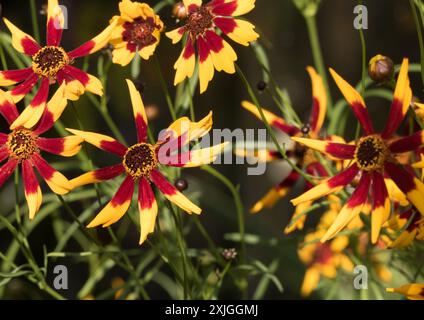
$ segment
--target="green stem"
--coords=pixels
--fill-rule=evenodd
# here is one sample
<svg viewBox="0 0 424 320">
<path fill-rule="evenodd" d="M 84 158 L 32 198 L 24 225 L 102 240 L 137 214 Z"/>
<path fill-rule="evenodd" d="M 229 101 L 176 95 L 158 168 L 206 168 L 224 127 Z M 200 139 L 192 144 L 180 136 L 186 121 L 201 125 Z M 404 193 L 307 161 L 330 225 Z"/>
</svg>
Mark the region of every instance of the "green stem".
<svg viewBox="0 0 424 320">
<path fill-rule="evenodd" d="M 415 23 L 418 36 L 420 51 L 421 74 L 421 78 L 424 86 L 424 45 L 423 34 L 421 25 L 417 10 L 413 0 L 409 0 Z"/>
<path fill-rule="evenodd" d="M 37 16 L 37 12 L 35 0 L 30 0 L 31 17 L 33 30 L 35 40 L 39 43 L 40 43 L 40 35 L 38 21 Z"/>
<path fill-rule="evenodd" d="M 165 94 L 166 101 L 171 115 L 173 120 L 175 121 L 177 119 L 177 115 L 176 115 L 174 106 L 168 89 L 167 84 L 162 73 L 162 70 L 158 59 L 156 55 L 154 58 L 155 63 L 155 67 L 159 76 L 159 80 L 163 90 Z"/>
<path fill-rule="evenodd" d="M 333 104 L 329 87 L 327 73 L 323 57 L 317 28 L 316 17 L 315 15 L 304 15 L 308 31 L 315 66 L 317 69 L 323 80 L 325 88 L 327 93 L 328 105 L 329 112 L 327 112 L 327 116 L 331 116 L 332 112 Z"/>
</svg>

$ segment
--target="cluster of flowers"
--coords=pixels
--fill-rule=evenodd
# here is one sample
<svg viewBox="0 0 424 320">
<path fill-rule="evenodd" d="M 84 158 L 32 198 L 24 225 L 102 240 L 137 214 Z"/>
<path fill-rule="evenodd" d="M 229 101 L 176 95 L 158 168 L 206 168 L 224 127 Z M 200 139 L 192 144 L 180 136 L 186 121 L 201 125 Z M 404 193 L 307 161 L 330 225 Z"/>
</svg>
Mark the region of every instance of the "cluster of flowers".
<svg viewBox="0 0 424 320">
<path fill-rule="evenodd" d="M 128 147 L 111 137 L 92 132 L 68 129 L 73 135 L 60 138 L 44 138 L 40 136 L 51 128 L 66 108 L 68 100 L 77 100 L 86 91 L 102 96 L 103 88 L 99 79 L 73 66 L 75 59 L 97 52 L 110 43 L 114 63 L 127 66 L 138 53 L 145 61 L 152 56 L 159 44 L 165 25 L 148 4 L 123 0 L 119 4 L 120 15 L 112 18 L 109 26 L 97 36 L 72 51 L 65 51 L 60 45 L 65 19 L 57 0 L 48 0 L 46 45 L 42 46 L 6 19 L 3 20 L 11 33 L 13 48 L 32 58 L 32 65 L 25 69 L 0 71 L 0 86 L 13 86 L 7 91 L 0 90 L 0 113 L 10 125 L 10 133 L 0 133 L 0 162 L 6 162 L 0 168 L 0 187 L 20 165 L 30 218 L 34 218 L 42 203 L 42 193 L 34 168 L 54 193 L 62 195 L 84 185 L 105 181 L 124 175 L 122 184 L 112 199 L 87 227 L 109 226 L 119 220 L 128 211 L 137 183 L 140 218 L 140 245 L 154 231 L 158 208 L 151 184 L 155 185 L 166 198 L 190 214 L 200 214 L 201 210 L 173 186 L 160 171 L 161 166 L 192 167 L 213 162 L 226 144 L 205 149 L 189 150 L 182 153 L 178 151 L 209 132 L 212 126 L 212 112 L 198 123 L 185 118 L 176 119 L 154 145 L 147 141 L 148 121 L 140 94 L 132 82 L 127 80 L 132 104 L 137 134 L 137 143 Z M 403 59 L 387 124 L 381 134 L 375 131 L 363 99 L 359 93 L 332 69 L 331 74 L 362 127 L 364 135 L 357 140 L 348 142 L 339 136 L 325 136 L 322 129 L 326 118 L 327 98 L 323 80 L 312 67 L 307 68 L 312 81 L 313 101 L 309 123 L 301 128 L 288 123 L 282 118 L 247 101 L 242 103 L 244 108 L 291 137 L 295 144 L 286 153 L 302 171 L 294 170 L 251 209 L 254 213 L 273 206 L 277 200 L 285 196 L 302 175 L 306 178 L 305 193 L 292 200 L 296 208 L 292 221 L 285 229 L 286 233 L 303 229 L 308 210 L 318 198 L 326 197 L 329 205 L 316 230 L 305 237 L 305 245 L 298 250 L 300 258 L 308 267 L 302 290 L 305 296 L 317 287 L 320 277 L 335 278 L 338 267 L 353 270 L 353 263 L 344 252 L 349 244 L 349 237 L 338 234 L 345 229 L 365 229 L 360 214 L 371 217 L 371 235 L 362 231 L 358 251 L 364 250 L 369 241 L 377 247 L 406 247 L 416 240 L 424 240 L 424 184 L 415 174 L 415 169 L 424 168 L 424 132 L 420 131 L 406 137 L 397 136 L 397 132 L 411 105 L 412 95 L 408 74 L 408 59 Z M 175 86 L 194 75 L 197 66 L 201 93 L 205 92 L 216 70 L 234 74 L 237 55 L 223 36 L 245 46 L 259 38 L 252 23 L 235 17 L 249 13 L 255 7 L 255 0 L 213 0 L 205 4 L 200 0 L 185 0 L 174 8 L 175 15 L 186 23 L 182 26 L 165 34 L 174 44 L 184 41 L 183 50 L 175 64 Z M 43 152 L 69 157 L 77 155 L 84 141 L 119 157 L 120 161 L 116 165 L 89 172 L 70 180 L 50 166 L 42 157 Z M 410 298 L 424 298 L 424 285 L 412 284 L 400 288 L 387 290 L 406 294 Z M 40 86 L 28 106 L 19 114 L 16 104 L 31 92 L 38 82 Z M 373 264 L 382 280 L 389 280 L 390 272 L 377 259 Z M 316 151 L 326 156 L 340 173 L 334 175 L 331 168 L 324 166 Z M 270 149 L 262 161 L 282 160 L 284 155 Z M 48 102 L 50 86 L 56 84 L 60 86 Z M 386 231 L 380 236 L 382 228 Z"/>
<path fill-rule="evenodd" d="M 57 0 L 49 0 L 47 8 L 47 25 L 46 46 L 40 46 L 34 38 L 22 31 L 8 20 L 3 19 L 12 36 L 12 44 L 14 48 L 32 59 L 32 65 L 24 69 L 0 71 L 0 86 L 12 87 L 7 91 L 0 90 L 0 114 L 8 121 L 10 133 L 0 133 L 0 161 L 5 162 L 0 169 L 0 186 L 21 166 L 25 195 L 29 209 L 30 220 L 34 218 L 42 203 L 42 193 L 34 168 L 55 194 L 63 195 L 80 186 L 113 179 L 124 174 L 125 179 L 113 198 L 101 211 L 87 227 L 101 226 L 106 227 L 118 221 L 129 209 L 136 184 L 138 184 L 138 204 L 140 215 L 140 245 L 154 229 L 158 208 L 150 183 L 155 185 L 165 197 L 188 213 L 201 214 L 201 209 L 189 200 L 170 183 L 160 171 L 161 166 L 192 167 L 212 163 L 222 151 L 226 143 L 209 148 L 180 151 L 189 146 L 190 142 L 207 134 L 212 129 L 212 112 L 199 122 L 193 122 L 185 117 L 178 119 L 163 133 L 155 144 L 148 143 L 148 121 L 141 96 L 132 82 L 127 80 L 131 98 L 137 134 L 137 143 L 128 147 L 111 137 L 92 132 L 68 129 L 73 135 L 61 138 L 45 138 L 41 137 L 61 116 L 69 100 L 76 101 L 86 91 L 99 95 L 103 94 L 102 84 L 99 79 L 73 66 L 75 59 L 98 52 L 108 44 L 113 46 L 113 62 L 124 66 L 128 65 L 137 53 L 146 60 L 153 55 L 159 43 L 165 25 L 148 4 L 124 0 L 119 3 L 120 15 L 112 17 L 109 26 L 91 40 L 71 51 L 65 51 L 60 45 L 65 22 L 64 13 Z M 258 38 L 253 25 L 246 21 L 234 18 L 249 12 L 254 8 L 255 0 L 214 0 L 206 4 L 199 0 L 186 0 L 178 5 L 179 16 L 186 19 L 185 25 L 166 34 L 175 44 L 184 38 L 185 44 L 183 52 L 175 65 L 176 72 L 175 84 L 182 82 L 187 76 L 192 78 L 197 60 L 199 65 L 199 77 L 201 92 L 205 91 L 216 70 L 234 73 L 237 56 L 232 48 L 220 35 L 225 35 L 244 46 Z M 119 163 L 113 166 L 92 171 L 70 180 L 50 166 L 42 157 L 43 152 L 69 157 L 76 155 L 84 141 L 119 157 Z M 31 92 L 39 81 L 39 87 L 28 106 L 19 114 L 16 104 Z M 59 87 L 49 102 L 48 98 L 50 86 L 56 83 Z"/>
<path fill-rule="evenodd" d="M 400 69 L 392 103 L 385 128 L 381 133 L 375 131 L 364 100 L 357 91 L 331 68 L 331 74 L 362 128 L 363 134 L 354 141 L 346 142 L 344 138 L 339 136 L 325 136 L 322 130 L 327 110 L 327 97 L 322 79 L 311 66 L 307 68 L 312 81 L 313 101 L 309 122 L 302 127 L 294 126 L 276 115 L 264 109 L 263 115 L 269 124 L 290 137 L 294 143 L 293 149 L 285 152 L 298 168 L 304 169 L 306 181 L 304 193 L 290 201 L 296 208 L 289 225 L 284 230 L 286 234 L 303 229 L 308 211 L 316 200 L 325 197 L 328 204 L 328 211 L 324 213 L 316 230 L 306 235 L 304 243 L 299 249 L 299 257 L 308 267 L 301 291 L 304 296 L 309 295 L 318 285 L 321 276 L 328 278 L 336 278 L 338 266 L 351 272 L 353 268 L 353 262 L 343 253 L 349 244 L 348 230 L 360 230 L 358 248 L 349 248 L 363 255 L 369 240 L 377 248 L 403 248 L 411 245 L 414 240 L 424 241 L 424 183 L 416 175 L 416 170 L 424 167 L 424 131 L 419 131 L 405 137 L 396 135 L 412 104 L 419 115 L 424 105 L 413 102 L 408 73 L 409 64 L 408 59 L 404 59 Z M 269 192 L 251 208 L 251 212 L 256 213 L 265 208 L 272 208 L 278 200 L 286 195 L 302 176 L 297 170 L 292 170 L 285 179 Z M 393 77 L 393 62 L 389 67 L 387 57 L 379 55 L 370 60 L 370 75 L 377 81 L 383 66 L 387 78 Z M 387 292 L 396 292 L 405 294 L 411 299 L 424 298 L 424 285 L 412 284 L 395 289 L 388 287 Z M 388 282 L 391 278 L 391 272 L 375 257 L 372 264 L 381 280 Z M 260 161 L 274 161 L 284 159 L 279 152 L 269 150 Z M 263 119 L 255 106 L 245 100 L 241 105 L 260 119 Z M 371 220 L 371 236 L 363 232 L 365 224 L 360 214 Z M 325 167 L 318 154 L 324 155 L 332 165 Z M 331 167 L 336 168 L 339 173 L 333 175 Z M 247 156 L 252 156 L 249 151 L 245 152 Z M 380 236 L 383 227 L 385 232 Z M 339 234 L 343 230 L 347 232 Z"/>
</svg>

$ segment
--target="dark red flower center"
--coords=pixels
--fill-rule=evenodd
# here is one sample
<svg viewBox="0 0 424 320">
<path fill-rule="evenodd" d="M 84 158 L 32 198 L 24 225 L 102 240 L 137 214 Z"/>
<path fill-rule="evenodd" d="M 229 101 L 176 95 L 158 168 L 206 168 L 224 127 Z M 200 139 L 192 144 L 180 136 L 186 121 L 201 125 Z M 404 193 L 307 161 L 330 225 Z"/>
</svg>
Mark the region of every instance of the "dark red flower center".
<svg viewBox="0 0 424 320">
<path fill-rule="evenodd" d="M 156 156 L 155 147 L 149 144 L 145 143 L 141 143 L 133 146 L 129 148 L 124 156 L 123 160 L 123 164 L 127 173 L 135 179 L 142 177 L 149 177 L 152 170 L 157 166 L 158 162 Z"/>
<path fill-rule="evenodd" d="M 45 77 L 56 77 L 57 72 L 59 71 L 69 63 L 69 58 L 67 54 L 63 48 L 54 46 L 45 46 L 38 51 L 32 58 L 33 59 L 32 66 L 34 72 L 39 75 Z"/>
<path fill-rule="evenodd" d="M 39 152 L 39 149 L 37 145 L 37 137 L 30 130 L 22 128 L 13 130 L 9 135 L 7 143 L 7 147 L 9 151 L 11 156 L 21 162 L 30 158 L 34 153 Z"/>
<path fill-rule="evenodd" d="M 203 5 L 196 10 L 190 13 L 188 16 L 185 27 L 187 31 L 191 33 L 192 36 L 196 37 L 204 33 L 208 29 L 212 28 L 213 19 L 214 17 L 208 8 Z"/>
<path fill-rule="evenodd" d="M 355 158 L 360 169 L 367 171 L 371 171 L 378 170 L 382 169 L 387 159 L 389 153 L 387 147 L 385 143 L 380 136 L 376 135 L 370 135 L 363 138 L 359 140 L 355 153 Z"/>
<path fill-rule="evenodd" d="M 133 45 L 137 46 L 139 50 L 140 49 L 146 47 L 155 43 L 156 39 L 153 35 L 155 29 L 159 29 L 161 27 L 156 25 L 153 18 L 150 17 L 146 19 L 141 18 L 137 18 L 132 22 L 126 22 L 123 26 L 125 30 L 123 33 L 123 40 L 128 42 Z"/>
</svg>

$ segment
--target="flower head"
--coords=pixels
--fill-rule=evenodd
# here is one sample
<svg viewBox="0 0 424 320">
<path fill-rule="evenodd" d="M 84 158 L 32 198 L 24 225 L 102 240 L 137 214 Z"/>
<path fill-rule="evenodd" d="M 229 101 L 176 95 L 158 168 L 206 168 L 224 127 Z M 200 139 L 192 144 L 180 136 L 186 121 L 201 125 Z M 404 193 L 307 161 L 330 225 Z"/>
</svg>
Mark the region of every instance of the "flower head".
<svg viewBox="0 0 424 320">
<path fill-rule="evenodd" d="M 181 41 L 186 34 L 187 38 L 183 51 L 175 64 L 176 73 L 174 84 L 176 85 L 180 83 L 187 77 L 192 77 L 195 68 L 196 60 L 196 46 L 199 59 L 199 69 L 200 91 L 202 93 L 206 91 L 209 83 L 213 78 L 215 69 L 218 71 L 224 71 L 231 74 L 235 72 L 235 68 L 234 63 L 237 59 L 237 55 L 230 45 L 218 34 L 220 32 L 241 45 L 248 46 L 250 42 L 256 41 L 259 36 L 254 30 L 254 26 L 250 23 L 244 20 L 233 18 L 245 14 L 253 10 L 256 0 L 213 0 L 205 4 L 200 0 L 183 0 L 188 14 L 185 20 L 185 25 L 166 34 L 175 44 Z"/>
<path fill-rule="evenodd" d="M 81 147 L 80 145 L 83 139 L 75 136 L 71 136 L 63 138 L 44 138 L 39 136 L 51 128 L 56 120 L 60 117 L 67 103 L 65 96 L 65 85 L 63 83 L 49 102 L 39 123 L 33 128 L 18 127 L 13 129 L 8 133 L 0 133 L 0 163 L 7 161 L 0 168 L 0 188 L 17 168 L 21 166 L 25 195 L 29 209 L 29 218 L 33 219 L 41 206 L 42 200 L 42 195 L 40 186 L 34 171 L 34 166 L 53 192 L 60 195 L 68 193 L 72 188 L 72 186 L 68 179 L 48 164 L 43 158 L 41 154 L 44 151 L 53 154 L 70 157 L 78 153 Z M 8 93 L 0 90 L 0 114 L 6 119 L 9 124 L 13 123 L 19 116 L 16 106 Z"/>
<path fill-rule="evenodd" d="M 332 238 L 360 213 L 363 207 L 369 200 L 372 204 L 372 242 L 376 243 L 383 223 L 388 220 L 390 213 L 390 201 L 387 187 L 384 177 L 389 177 L 406 196 L 410 203 L 414 205 L 420 213 L 424 215 L 424 184 L 398 162 L 397 157 L 404 153 L 418 149 L 424 142 L 424 132 L 420 131 L 410 136 L 399 138 L 393 136 L 402 122 L 410 106 L 412 95 L 408 75 L 408 60 L 404 59 L 400 71 L 388 120 L 384 129 L 381 133 L 376 133 L 370 118 L 364 101 L 357 91 L 338 75 L 334 70 L 330 70 L 338 86 L 354 112 L 364 131 L 364 135 L 353 144 L 337 143 L 326 141 L 294 137 L 295 141 L 315 150 L 337 159 L 350 161 L 349 166 L 342 172 L 316 186 L 291 202 L 295 205 L 313 200 L 339 191 L 353 181 L 355 177 L 360 176 L 359 183 L 348 201 L 340 212 L 337 218 L 323 237 L 322 242 Z"/>
<path fill-rule="evenodd" d="M 112 52 L 113 58 L 113 62 L 125 66 L 129 64 L 137 52 L 143 59 L 148 60 L 154 53 L 160 41 L 160 35 L 164 28 L 164 25 L 159 16 L 155 14 L 153 9 L 146 3 L 133 2 L 129 0 L 122 0 L 119 4 L 120 16 L 112 17 L 111 24 L 117 24 L 112 33 L 110 41 L 114 48 Z"/>
<path fill-rule="evenodd" d="M 158 142 L 154 144 L 147 142 L 148 122 L 141 96 L 131 81 L 127 80 L 132 102 L 138 139 L 136 144 L 127 147 L 111 137 L 91 132 L 68 129 L 72 133 L 82 138 L 87 142 L 105 151 L 117 156 L 121 159 L 118 164 L 86 173 L 72 180 L 71 184 L 75 187 L 113 179 L 121 175 L 125 176 L 123 183 L 111 201 L 101 211 L 87 227 L 95 227 L 101 225 L 105 227 L 109 226 L 121 219 L 130 207 L 136 183 L 138 187 L 138 203 L 140 215 L 140 225 L 141 231 L 140 244 L 146 240 L 148 235 L 154 231 L 158 208 L 151 186 L 152 182 L 167 199 L 188 213 L 201 214 L 201 209 L 190 201 L 169 182 L 161 172 L 161 167 L 165 166 L 180 167 L 195 167 L 213 162 L 222 151 L 226 143 L 208 148 L 184 151 L 180 151 L 181 148 L 187 148 L 191 140 L 197 139 L 208 133 L 212 126 L 212 113 L 198 122 L 192 122 L 187 118 L 181 118 L 177 120 L 166 130 L 161 134 Z"/>
<path fill-rule="evenodd" d="M 16 70 L 0 71 L 0 86 L 17 85 L 8 92 L 15 103 L 19 101 L 32 90 L 39 81 L 41 86 L 29 105 L 11 125 L 12 128 L 24 127 L 31 128 L 35 126 L 42 116 L 47 103 L 50 85 L 56 83 L 61 84 L 66 83 L 65 93 L 67 99 L 77 100 L 86 90 L 98 95 L 103 95 L 103 88 L 100 80 L 84 71 L 72 66 L 75 59 L 91 54 L 101 49 L 105 46 L 116 23 L 115 22 L 94 38 L 75 49 L 69 52 L 60 46 L 63 31 L 65 24 L 65 19 L 62 9 L 57 0 L 49 0 L 47 14 L 47 39 L 45 47 L 38 44 L 33 37 L 23 32 L 8 20 L 4 18 L 5 23 L 12 35 L 12 45 L 19 52 L 31 57 L 33 63 L 30 67 Z"/>
</svg>

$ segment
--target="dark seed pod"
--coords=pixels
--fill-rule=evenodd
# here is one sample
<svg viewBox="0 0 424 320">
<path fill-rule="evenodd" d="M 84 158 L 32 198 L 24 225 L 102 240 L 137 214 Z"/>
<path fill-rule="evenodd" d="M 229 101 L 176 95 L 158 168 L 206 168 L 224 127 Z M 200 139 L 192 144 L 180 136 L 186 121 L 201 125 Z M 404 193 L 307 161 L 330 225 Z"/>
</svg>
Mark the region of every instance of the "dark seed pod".
<svg viewBox="0 0 424 320">
<path fill-rule="evenodd" d="M 394 74 L 394 64 L 392 60 L 388 57 L 381 55 L 377 55 L 370 60 L 369 65 L 368 71 L 370 78 L 374 81 L 379 83 L 383 83 L 389 81 L 393 78 Z"/>
<path fill-rule="evenodd" d="M 188 188 L 188 184 L 187 180 L 180 178 L 175 181 L 174 185 L 177 189 L 178 190 L 182 192 L 183 191 L 187 189 Z"/>
<path fill-rule="evenodd" d="M 262 80 L 258 82 L 257 85 L 257 90 L 261 92 L 263 92 L 267 87 L 267 83 L 264 81 Z"/>
</svg>

